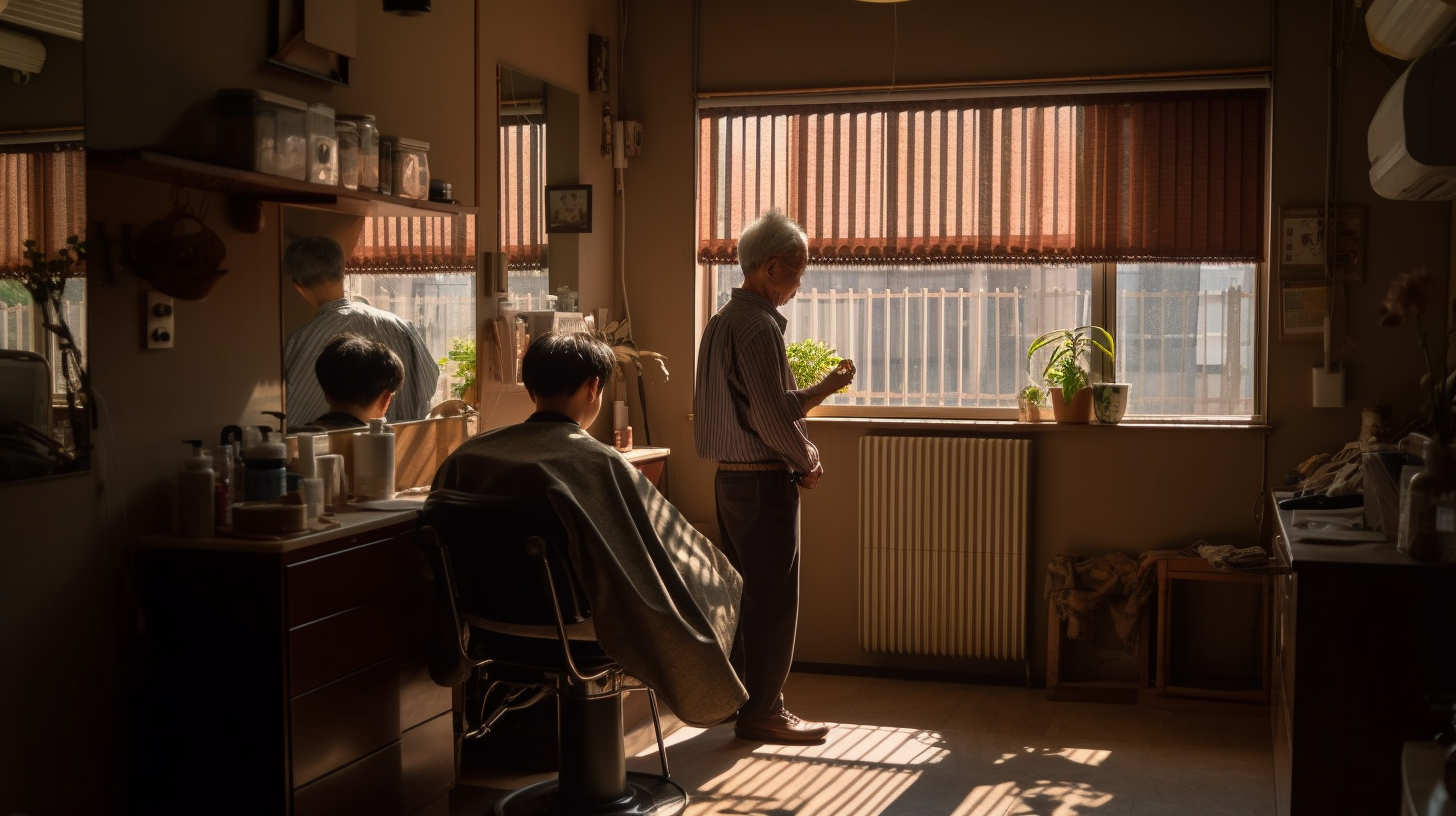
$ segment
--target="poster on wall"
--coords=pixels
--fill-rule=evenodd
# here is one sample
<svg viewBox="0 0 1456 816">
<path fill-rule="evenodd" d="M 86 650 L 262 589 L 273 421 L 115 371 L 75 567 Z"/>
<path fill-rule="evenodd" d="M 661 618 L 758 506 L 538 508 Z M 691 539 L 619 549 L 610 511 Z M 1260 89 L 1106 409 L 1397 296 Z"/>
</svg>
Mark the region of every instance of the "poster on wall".
<svg viewBox="0 0 1456 816">
<path fill-rule="evenodd" d="M 1315 205 L 1282 207 L 1280 213 L 1278 251 L 1282 271 L 1316 273 L 1323 272 L 1326 264 L 1326 249 L 1325 208 Z M 1335 282 L 1364 283 L 1365 207 L 1358 205 L 1340 205 L 1335 208 L 1334 253 L 1329 259 L 1331 280 Z"/>
<path fill-rule="evenodd" d="M 1321 279 L 1309 280 L 1283 280 L 1280 287 L 1281 339 L 1287 341 L 1298 341 L 1321 342 L 1324 337 L 1326 318 L 1330 314 L 1329 303 L 1329 288 Z"/>
</svg>

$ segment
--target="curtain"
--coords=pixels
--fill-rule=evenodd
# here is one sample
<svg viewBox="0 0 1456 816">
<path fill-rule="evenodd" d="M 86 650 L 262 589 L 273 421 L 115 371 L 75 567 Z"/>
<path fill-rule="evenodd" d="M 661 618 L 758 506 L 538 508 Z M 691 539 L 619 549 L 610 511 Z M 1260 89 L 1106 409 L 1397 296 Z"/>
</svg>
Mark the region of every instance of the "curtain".
<svg viewBox="0 0 1456 816">
<path fill-rule="evenodd" d="M 768 209 L 780 209 L 805 227 L 814 263 L 1018 262 L 1079 263 L 1130 260 L 1264 260 L 1264 90 L 1225 90 L 1113 95 L 914 101 L 705 109 L 700 113 L 700 261 L 736 263 L 736 240 L 743 226 Z"/>
<path fill-rule="evenodd" d="M 26 268 L 28 263 L 23 256 L 25 240 L 36 240 L 41 251 L 54 258 L 57 250 L 65 245 L 67 236 L 75 235 L 84 240 L 86 233 L 85 172 L 85 154 L 79 142 L 38 145 L 29 145 L 0 149 L 0 253 L 0 275 L 11 276 Z M 84 266 L 74 268 L 75 276 L 84 276 Z"/>
<path fill-rule="evenodd" d="M 540 269 L 547 266 L 547 241 L 544 216 L 545 156 L 545 123 L 525 116 L 513 117 L 502 116 L 500 133 L 501 203 L 500 236 L 508 270 Z"/>
<path fill-rule="evenodd" d="M 471 214 L 439 214 L 414 216 L 374 216 L 365 218 L 358 244 L 346 263 L 346 269 L 361 272 L 458 271 L 476 269 L 475 216 Z"/>
</svg>

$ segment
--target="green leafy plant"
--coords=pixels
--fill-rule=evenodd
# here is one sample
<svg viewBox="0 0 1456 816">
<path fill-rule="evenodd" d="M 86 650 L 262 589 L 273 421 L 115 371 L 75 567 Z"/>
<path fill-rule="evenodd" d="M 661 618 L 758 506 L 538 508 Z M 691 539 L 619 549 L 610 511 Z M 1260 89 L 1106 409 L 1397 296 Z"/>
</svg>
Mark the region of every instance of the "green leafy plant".
<svg viewBox="0 0 1456 816">
<path fill-rule="evenodd" d="M 618 321 L 613 321 L 593 332 L 596 337 L 611 346 L 616 360 L 618 369 L 617 386 L 619 391 L 625 388 L 626 372 L 628 365 L 633 366 L 640 379 L 644 369 L 643 364 L 644 360 L 654 364 L 661 373 L 663 381 L 668 381 L 670 376 L 666 364 L 667 358 L 659 353 L 640 349 L 632 339 L 629 318 Z"/>
<path fill-rule="evenodd" d="M 836 352 L 821 341 L 809 338 L 786 345 L 786 354 L 789 366 L 799 389 L 805 389 L 817 383 L 843 360 Z"/>
<path fill-rule="evenodd" d="M 1046 404 L 1047 395 L 1044 388 L 1035 384 L 1030 384 L 1023 387 L 1018 394 L 1018 398 L 1030 405 L 1041 407 Z"/>
<path fill-rule="evenodd" d="M 452 395 L 456 398 L 462 398 L 474 387 L 476 371 L 476 341 L 472 338 L 456 338 L 451 339 L 451 348 L 437 363 L 444 368 L 452 363 L 456 366 L 451 376 L 461 380 L 451 387 Z"/>
<path fill-rule="evenodd" d="M 1062 389 L 1062 399 L 1069 403 L 1079 390 L 1091 382 L 1088 367 L 1092 350 L 1096 349 L 1104 354 L 1111 365 L 1115 360 L 1115 340 L 1103 327 L 1088 325 L 1045 333 L 1031 341 L 1026 354 L 1027 374 L 1033 385 L 1042 382 Z M 1035 356 L 1041 351 L 1047 351 L 1048 355 L 1038 378 L 1033 374 Z"/>
</svg>

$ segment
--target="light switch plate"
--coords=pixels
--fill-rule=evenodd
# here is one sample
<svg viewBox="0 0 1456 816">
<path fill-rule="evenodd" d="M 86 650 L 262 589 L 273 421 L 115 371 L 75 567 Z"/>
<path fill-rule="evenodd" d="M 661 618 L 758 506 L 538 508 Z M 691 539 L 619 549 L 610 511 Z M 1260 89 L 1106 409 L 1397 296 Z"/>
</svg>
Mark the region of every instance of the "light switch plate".
<svg viewBox="0 0 1456 816">
<path fill-rule="evenodd" d="M 169 349 L 174 347 L 175 324 L 174 305 L 173 298 L 156 291 L 147 291 L 144 317 L 145 335 L 145 348 L 149 350 L 154 349 Z"/>
</svg>

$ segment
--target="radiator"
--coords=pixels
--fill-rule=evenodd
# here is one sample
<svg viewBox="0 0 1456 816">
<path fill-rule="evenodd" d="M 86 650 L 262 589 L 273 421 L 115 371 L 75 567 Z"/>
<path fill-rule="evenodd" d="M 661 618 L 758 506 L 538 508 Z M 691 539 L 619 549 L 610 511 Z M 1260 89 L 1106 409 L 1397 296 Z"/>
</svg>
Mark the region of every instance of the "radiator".
<svg viewBox="0 0 1456 816">
<path fill-rule="evenodd" d="M 871 652 L 1014 660 L 1025 660 L 1030 440 L 866 436 L 860 446 L 860 507 L 859 634 L 861 648 Z"/>
</svg>

